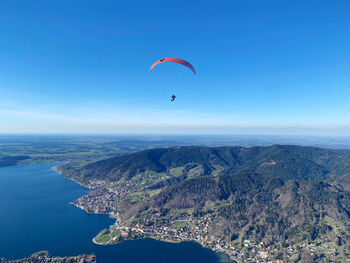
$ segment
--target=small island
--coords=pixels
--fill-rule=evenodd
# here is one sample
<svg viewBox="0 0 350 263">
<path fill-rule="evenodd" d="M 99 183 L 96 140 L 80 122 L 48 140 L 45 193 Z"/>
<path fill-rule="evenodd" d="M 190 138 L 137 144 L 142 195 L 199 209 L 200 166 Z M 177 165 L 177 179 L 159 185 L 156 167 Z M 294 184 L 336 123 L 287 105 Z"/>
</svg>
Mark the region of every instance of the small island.
<svg viewBox="0 0 350 263">
<path fill-rule="evenodd" d="M 9 260 L 1 258 L 0 259 L 0 263 L 43 263 L 41 262 L 50 263 L 97 263 L 96 256 L 94 255 L 81 255 L 73 257 L 56 257 L 50 256 L 48 252 L 46 251 L 42 251 L 34 254 L 29 257 L 21 259 L 13 260 Z"/>
</svg>

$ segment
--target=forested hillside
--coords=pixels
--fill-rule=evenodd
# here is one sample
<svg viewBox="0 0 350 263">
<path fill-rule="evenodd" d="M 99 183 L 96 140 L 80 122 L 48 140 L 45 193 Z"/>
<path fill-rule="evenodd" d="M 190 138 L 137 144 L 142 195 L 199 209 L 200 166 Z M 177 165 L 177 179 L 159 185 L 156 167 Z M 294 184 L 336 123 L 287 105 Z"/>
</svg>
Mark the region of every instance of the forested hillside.
<svg viewBox="0 0 350 263">
<path fill-rule="evenodd" d="M 106 180 L 118 180 L 122 177 L 129 180 L 137 175 L 146 171 L 150 171 L 158 173 L 171 173 L 171 169 L 191 165 L 197 167 L 200 171 L 200 175 L 206 175 L 223 174 L 241 172 L 255 173 L 270 176 L 278 176 L 279 178 L 304 180 L 315 179 L 325 179 L 325 178 L 344 174 L 350 171 L 350 152 L 339 150 L 330 150 L 311 147 L 289 146 L 276 145 L 267 147 L 178 147 L 154 149 L 141 151 L 136 153 L 108 159 L 87 165 L 76 171 L 69 166 L 63 167 L 67 173 L 78 176 L 82 179 L 100 178 Z"/>
<path fill-rule="evenodd" d="M 176 223 L 184 226 L 180 230 L 193 239 L 199 237 L 203 238 L 202 244 L 211 247 L 221 244 L 227 246 L 243 247 L 244 240 L 279 249 L 286 248 L 291 251 L 311 243 L 320 244 L 327 248 L 337 247 L 339 251 L 333 257 L 339 255 L 343 258 L 350 256 L 350 180 L 350 152 L 343 150 L 333 150 L 308 147 L 275 145 L 267 147 L 176 147 L 146 150 L 132 154 L 104 160 L 78 168 L 67 165 L 60 168 L 69 177 L 82 182 L 103 181 L 121 196 L 116 202 L 123 224 L 133 227 L 138 226 L 144 229 L 162 229 L 166 226 L 171 229 L 175 222 L 193 222 L 191 223 Z M 321 252 L 313 255 L 310 262 L 323 256 Z M 219 241 L 207 241 L 207 236 Z M 329 255 L 334 250 L 327 250 Z"/>
</svg>

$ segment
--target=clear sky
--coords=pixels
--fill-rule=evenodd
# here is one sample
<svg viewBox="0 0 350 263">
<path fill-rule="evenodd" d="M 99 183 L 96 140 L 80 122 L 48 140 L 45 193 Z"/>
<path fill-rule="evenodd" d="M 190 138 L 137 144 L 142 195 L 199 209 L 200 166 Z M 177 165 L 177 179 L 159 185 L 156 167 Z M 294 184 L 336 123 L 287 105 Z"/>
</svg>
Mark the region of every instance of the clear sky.
<svg viewBox="0 0 350 263">
<path fill-rule="evenodd" d="M 33 1 L 1 0 L 0 5 L 0 133 L 242 133 L 317 134 L 350 135 L 350 0 L 302 0 L 284 1 L 278 0 L 174 1 L 133 1 L 39 0 Z M 151 73 L 147 70 L 153 62 L 164 57 L 179 57 L 187 60 L 195 66 L 197 73 L 196 77 L 187 68 L 171 63 L 159 65 Z M 176 101 L 171 104 L 170 97 L 174 93 L 177 97 Z"/>
</svg>

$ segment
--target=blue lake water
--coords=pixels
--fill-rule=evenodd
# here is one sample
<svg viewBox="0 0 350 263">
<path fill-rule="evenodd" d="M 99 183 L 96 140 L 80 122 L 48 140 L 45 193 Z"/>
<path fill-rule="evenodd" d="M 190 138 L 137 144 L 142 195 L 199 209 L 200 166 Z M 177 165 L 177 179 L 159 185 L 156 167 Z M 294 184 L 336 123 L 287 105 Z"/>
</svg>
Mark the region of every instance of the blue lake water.
<svg viewBox="0 0 350 263">
<path fill-rule="evenodd" d="M 148 262 L 181 263 L 192 262 L 214 263 L 218 262 L 217 254 L 194 243 L 189 242 L 174 244 L 148 239 L 129 241 L 117 245 L 107 246 L 99 246 L 92 243 L 92 239 L 101 229 L 106 228 L 115 222 L 106 216 L 88 214 L 68 203 L 87 193 L 89 190 L 73 182 L 65 179 L 59 174 L 51 169 L 54 164 L 45 164 L 19 165 L 0 168 L 0 256 L 11 259 L 25 257 L 42 250 L 48 250 L 52 256 L 70 256 L 85 253 L 96 253 L 99 262 L 116 262 L 121 263 Z"/>
</svg>

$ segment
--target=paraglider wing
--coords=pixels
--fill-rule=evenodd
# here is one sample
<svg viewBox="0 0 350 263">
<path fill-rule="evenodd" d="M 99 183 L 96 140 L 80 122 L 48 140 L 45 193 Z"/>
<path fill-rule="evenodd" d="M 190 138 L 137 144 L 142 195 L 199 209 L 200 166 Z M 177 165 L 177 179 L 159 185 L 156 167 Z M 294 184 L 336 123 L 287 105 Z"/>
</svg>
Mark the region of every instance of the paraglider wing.
<svg viewBox="0 0 350 263">
<path fill-rule="evenodd" d="M 189 68 L 195 75 L 196 73 L 196 71 L 192 65 L 188 62 L 182 59 L 176 58 L 164 58 L 162 59 L 157 61 L 150 67 L 150 71 L 152 71 L 155 66 L 160 63 L 171 62 L 180 64 L 185 66 Z"/>
</svg>

